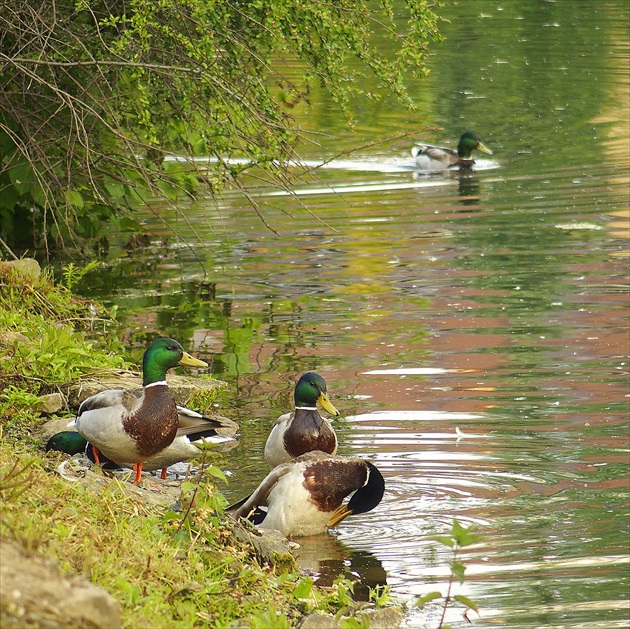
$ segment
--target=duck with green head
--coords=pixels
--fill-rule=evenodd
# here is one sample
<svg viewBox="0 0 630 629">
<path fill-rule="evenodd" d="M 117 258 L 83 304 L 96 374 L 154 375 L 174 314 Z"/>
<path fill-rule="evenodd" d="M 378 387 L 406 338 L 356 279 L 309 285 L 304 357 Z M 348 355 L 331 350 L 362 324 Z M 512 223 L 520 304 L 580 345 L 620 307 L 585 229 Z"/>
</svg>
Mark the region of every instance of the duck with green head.
<svg viewBox="0 0 630 629">
<path fill-rule="evenodd" d="M 330 401 L 327 392 L 326 382 L 322 376 L 314 372 L 308 372 L 301 377 L 296 385 L 294 393 L 295 408 L 294 412 L 284 414 L 278 418 L 270 433 L 265 445 L 264 451 L 265 457 L 271 469 L 307 452 L 318 450 L 330 454 L 335 454 L 337 447 L 337 440 L 335 432 L 329 420 L 321 416 L 318 411 L 318 405 L 335 417 L 341 415 Z"/>
<path fill-rule="evenodd" d="M 413 147 L 411 152 L 419 169 L 432 171 L 437 170 L 442 170 L 455 167 L 460 168 L 472 168 L 475 162 L 471 155 L 474 150 L 478 150 L 484 153 L 491 155 L 492 151 L 483 144 L 477 135 L 467 130 L 460 138 L 458 145 L 457 150 L 445 147 L 440 147 L 427 144 L 419 144 Z"/>
<path fill-rule="evenodd" d="M 143 465 L 143 471 L 161 470 L 161 478 L 166 479 L 167 468 L 177 463 L 189 461 L 200 456 L 203 451 L 216 448 L 230 448 L 237 444 L 238 425 L 233 421 L 223 417 L 211 418 L 184 407 L 178 406 L 178 430 L 174 441 L 164 450 L 146 460 Z M 69 455 L 85 453 L 92 462 L 97 462 L 92 445 L 76 431 L 62 431 L 50 437 L 46 445 L 46 451 L 59 451 Z M 102 452 L 97 455 L 104 469 L 117 469 L 125 466 L 104 456 Z"/>
<path fill-rule="evenodd" d="M 101 392 L 84 400 L 79 408 L 76 419 L 72 422 L 78 433 L 94 446 L 97 463 L 99 451 L 109 459 L 123 466 L 133 468 L 136 473 L 134 484 L 139 483 L 145 462 L 166 450 L 174 441 L 177 436 L 179 427 L 179 411 L 166 381 L 166 371 L 180 364 L 192 367 L 206 367 L 208 364 L 189 355 L 177 341 L 166 338 L 159 338 L 147 349 L 143 358 L 143 387 L 141 393 L 116 389 Z"/>
</svg>

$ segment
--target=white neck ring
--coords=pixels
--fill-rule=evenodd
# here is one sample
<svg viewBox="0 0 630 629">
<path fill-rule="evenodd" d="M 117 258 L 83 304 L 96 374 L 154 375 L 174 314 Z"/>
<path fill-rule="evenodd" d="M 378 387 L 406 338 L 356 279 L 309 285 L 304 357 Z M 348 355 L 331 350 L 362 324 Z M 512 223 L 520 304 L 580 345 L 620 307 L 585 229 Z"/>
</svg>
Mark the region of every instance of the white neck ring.
<svg viewBox="0 0 630 629">
<path fill-rule="evenodd" d="M 148 384 L 143 387 L 146 389 L 157 386 L 167 386 L 167 384 L 166 380 L 161 380 L 163 381 L 159 381 Z"/>
</svg>

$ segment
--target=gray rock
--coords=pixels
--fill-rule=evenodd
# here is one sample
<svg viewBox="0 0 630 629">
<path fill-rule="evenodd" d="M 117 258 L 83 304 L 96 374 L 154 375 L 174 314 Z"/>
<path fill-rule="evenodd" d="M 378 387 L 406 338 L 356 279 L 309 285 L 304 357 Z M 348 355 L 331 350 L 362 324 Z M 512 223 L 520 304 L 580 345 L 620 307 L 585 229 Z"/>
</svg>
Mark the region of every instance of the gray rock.
<svg viewBox="0 0 630 629">
<path fill-rule="evenodd" d="M 37 406 L 37 409 L 40 413 L 50 415 L 58 412 L 65 408 L 65 399 L 61 393 L 51 393 L 40 397 L 40 401 Z"/>
<path fill-rule="evenodd" d="M 239 541 L 247 543 L 251 545 L 260 560 L 276 567 L 277 571 L 280 573 L 286 570 L 295 570 L 296 566 L 295 558 L 291 552 L 291 545 L 287 538 L 278 531 L 267 529 L 258 529 L 253 525 L 246 521 L 238 521 L 234 527 L 234 535 Z"/>
<path fill-rule="evenodd" d="M 35 279 L 41 275 L 41 268 L 39 264 L 35 259 L 29 258 L 18 259 L 20 260 L 6 261 L 0 261 L 0 273 L 3 274 L 14 273 L 22 276 L 26 278 Z"/>
<path fill-rule="evenodd" d="M 398 629 L 403 621 L 404 614 L 398 607 L 386 607 L 379 609 L 374 609 L 362 610 L 356 613 L 357 621 L 364 617 L 368 617 L 370 629 Z M 337 619 L 333 616 L 315 613 L 305 616 L 298 629 L 341 629 L 345 615 Z"/>
<path fill-rule="evenodd" d="M 396 629 L 401 625 L 404 616 L 402 610 L 396 607 L 386 607 L 379 609 L 369 610 L 364 613 L 368 616 L 370 629 Z"/>
<path fill-rule="evenodd" d="M 0 333 L 0 346 L 9 346 L 20 343 L 28 343 L 31 341 L 25 335 L 20 332 L 12 331 L 8 331 Z"/>
<path fill-rule="evenodd" d="M 93 466 L 85 455 L 79 454 L 63 461 L 57 466 L 57 471 L 62 478 L 69 482 L 76 482 L 96 492 L 100 492 L 106 489 L 111 490 L 113 484 L 118 482 L 118 490 L 146 505 L 153 506 L 159 506 L 169 508 L 179 503 L 181 496 L 181 481 L 169 479 L 162 479 L 156 476 L 144 476 L 139 485 L 130 484 L 136 474 L 131 470 L 101 471 L 98 466 Z"/>
<path fill-rule="evenodd" d="M 313 613 L 305 617 L 299 627 L 299 629 L 338 629 L 341 625 L 337 623 L 334 617 L 326 615 Z"/>
<path fill-rule="evenodd" d="M 72 418 L 56 419 L 52 419 L 46 422 L 39 428 L 37 433 L 44 445 L 45 445 L 52 436 L 63 431 L 74 431 L 74 428 L 69 428 L 68 425 Z"/>
<path fill-rule="evenodd" d="M 56 563 L 39 555 L 28 552 L 12 540 L 2 538 L 0 557 L 0 625 L 5 629 L 13 629 L 29 627 L 63 628 L 72 627 L 89 627 L 95 629 L 115 629 L 122 626 L 120 609 L 114 599 L 102 589 L 95 586 L 80 575 L 64 575 Z"/>
</svg>

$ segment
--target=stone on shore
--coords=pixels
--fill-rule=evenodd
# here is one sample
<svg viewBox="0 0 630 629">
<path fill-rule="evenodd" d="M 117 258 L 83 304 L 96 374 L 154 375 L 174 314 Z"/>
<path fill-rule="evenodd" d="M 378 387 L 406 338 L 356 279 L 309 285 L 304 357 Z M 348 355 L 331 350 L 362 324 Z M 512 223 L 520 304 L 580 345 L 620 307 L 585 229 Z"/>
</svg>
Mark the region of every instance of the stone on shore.
<svg viewBox="0 0 630 629">
<path fill-rule="evenodd" d="M 26 550 L 10 539 L 2 539 L 0 557 L 0 625 L 5 629 L 22 629 L 28 627 L 64 628 L 69 627 L 90 627 L 94 629 L 115 629 L 122 626 L 121 614 L 118 604 L 105 590 L 95 586 L 80 575 L 67 575 L 62 572 L 56 562 Z"/>
</svg>

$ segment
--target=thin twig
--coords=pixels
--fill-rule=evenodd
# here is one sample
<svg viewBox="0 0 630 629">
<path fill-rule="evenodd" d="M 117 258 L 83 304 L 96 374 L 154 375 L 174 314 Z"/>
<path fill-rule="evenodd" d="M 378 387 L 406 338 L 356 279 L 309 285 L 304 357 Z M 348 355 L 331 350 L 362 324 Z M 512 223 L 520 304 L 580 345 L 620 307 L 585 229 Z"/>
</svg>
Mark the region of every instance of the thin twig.
<svg viewBox="0 0 630 629">
<path fill-rule="evenodd" d="M 19 259 L 14 253 L 11 249 L 1 237 L 0 239 L 0 244 L 5 248 L 7 252 L 14 260 L 18 260 Z"/>
</svg>

